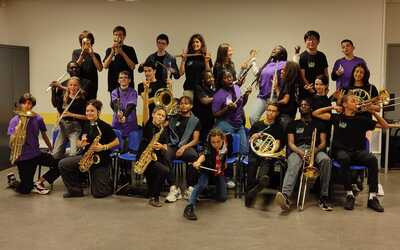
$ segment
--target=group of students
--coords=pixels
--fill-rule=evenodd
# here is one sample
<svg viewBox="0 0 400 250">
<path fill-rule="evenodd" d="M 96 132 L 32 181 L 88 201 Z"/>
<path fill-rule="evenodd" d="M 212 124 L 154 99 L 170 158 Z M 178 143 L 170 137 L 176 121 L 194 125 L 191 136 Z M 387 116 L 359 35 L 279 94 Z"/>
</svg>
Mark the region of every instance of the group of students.
<svg viewBox="0 0 400 250">
<path fill-rule="evenodd" d="M 138 68 L 138 72 L 144 72 L 145 80 L 134 89 L 133 71 L 138 63 L 135 51 L 132 47 L 123 44 L 127 31 L 121 25 L 113 29 L 114 43 L 106 52 L 106 57 L 102 63 L 99 55 L 93 51 L 94 35 L 86 30 L 79 35 L 80 49 L 74 50 L 72 58 L 67 67 L 70 78 L 64 82 L 52 81 L 52 103 L 60 115 L 58 136 L 53 146 L 46 134 L 46 126 L 38 113 L 29 120 L 22 152 L 16 163 L 19 172 L 20 183 L 10 174 L 9 180 L 19 193 L 49 193 L 44 182 L 52 183 L 61 175 L 67 190 L 63 197 L 83 197 L 82 177 L 78 166 L 83 154 L 90 149 L 100 156 L 101 161 L 89 170 L 91 190 L 93 197 L 104 197 L 113 193 L 110 176 L 111 150 L 121 144 L 126 144 L 130 133 L 139 129 L 136 113 L 138 95 L 143 99 L 143 137 L 139 148 L 138 159 L 156 134 L 164 127 L 159 140 L 152 145 L 158 160 L 152 161 L 144 173 L 148 189 L 149 203 L 156 207 L 162 206 L 159 197 L 165 181 L 171 186 L 165 201 L 173 202 L 184 197 L 190 201 L 183 214 L 187 219 L 197 219 L 194 210 L 198 197 L 212 178 L 216 183 L 216 199 L 224 202 L 227 197 L 226 158 L 231 148 L 226 134 L 238 133 L 240 138 L 240 154 L 249 156 L 245 205 L 251 208 L 259 191 L 269 185 L 270 173 L 276 160 L 259 156 L 249 149 L 249 138 L 254 138 L 265 132 L 276 138 L 275 152 L 286 146 L 289 153 L 287 160 L 288 165 L 281 192 L 276 195 L 276 199 L 284 210 L 290 209 L 290 200 L 306 151 L 310 147 L 312 131 L 317 130 L 316 163 L 321 172 L 321 194 L 319 205 L 324 210 L 331 210 L 328 199 L 332 157 L 340 163 L 345 179 L 346 201 L 344 207 L 350 210 L 354 208 L 355 197 L 353 192 L 350 165 L 356 163 L 368 166 L 369 197 L 367 206 L 383 213 L 383 209 L 376 196 L 378 184 L 378 167 L 376 158 L 365 150 L 364 142 L 367 131 L 373 130 L 378 123 L 382 128 L 389 125 L 376 113 L 380 108 L 372 105 L 363 113 L 358 112 L 357 100 L 350 90 L 357 88 L 365 89 L 373 97 L 378 95 L 378 91 L 369 81 L 369 71 L 364 60 L 353 55 L 354 47 L 352 40 L 342 40 L 341 45 L 344 57 L 336 61 L 331 78 L 337 81 L 337 90 L 333 97 L 340 105 L 331 106 L 331 101 L 327 96 L 329 80 L 327 58 L 318 48 L 320 37 L 317 31 L 308 31 L 304 36 L 306 50 L 300 54 L 296 53 L 294 61 L 288 61 L 286 49 L 282 46 L 275 47 L 265 64 L 258 70 L 257 81 L 259 92 L 249 115 L 251 124 L 250 133 L 246 132 L 244 111 L 251 89 L 241 90 L 241 85 L 246 82 L 244 71 L 255 66 L 244 63 L 238 75 L 232 60 L 233 49 L 226 42 L 219 46 L 216 60 L 213 65 L 202 34 L 195 34 L 190 38 L 187 49 L 182 52 L 180 68 L 176 63 L 176 59 L 166 51 L 169 41 L 168 35 L 160 34 L 156 39 L 157 51 L 149 56 Z M 183 87 L 183 96 L 177 100 L 179 113 L 170 117 L 167 108 L 155 104 L 155 93 L 160 89 L 173 87 L 171 77 L 178 79 L 182 74 L 186 77 Z M 114 112 L 112 126 L 99 119 L 102 103 L 97 99 L 98 77 L 96 73 L 108 67 L 108 89 L 111 99 L 110 104 Z M 177 158 L 189 164 L 186 170 L 187 189 L 183 191 L 178 187 L 171 162 Z M 27 93 L 19 99 L 20 109 L 25 112 L 31 111 L 36 102 L 35 98 Z M 34 183 L 33 178 L 37 164 L 50 166 L 50 170 Z M 19 119 L 17 114 L 10 122 L 8 133 L 12 138 L 18 127 Z M 38 138 L 40 132 L 51 153 L 40 152 Z M 326 152 L 331 124 L 334 128 L 331 153 Z M 120 130 L 124 141 L 119 141 L 113 129 Z M 69 140 L 69 153 L 65 153 L 65 143 Z M 298 120 L 294 120 L 298 109 L 302 117 Z M 100 135 L 99 143 L 91 145 L 95 138 Z M 203 145 L 202 150 L 197 150 L 197 144 Z M 339 114 L 332 114 L 334 108 Z"/>
</svg>

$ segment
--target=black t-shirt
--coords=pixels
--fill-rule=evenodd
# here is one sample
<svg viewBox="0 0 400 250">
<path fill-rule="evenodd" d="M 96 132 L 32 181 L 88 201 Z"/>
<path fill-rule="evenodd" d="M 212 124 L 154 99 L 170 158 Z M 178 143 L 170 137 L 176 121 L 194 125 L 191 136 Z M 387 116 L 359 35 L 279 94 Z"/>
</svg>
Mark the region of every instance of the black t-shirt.
<svg viewBox="0 0 400 250">
<path fill-rule="evenodd" d="M 186 78 L 184 84 L 184 90 L 194 90 L 195 86 L 201 84 L 203 77 L 203 72 L 205 71 L 205 67 L 204 56 L 202 55 L 197 55 L 199 56 L 194 56 L 188 57 L 185 63 L 185 74 Z M 212 63 L 210 59 L 209 64 L 210 68 L 212 67 Z"/>
<path fill-rule="evenodd" d="M 140 144 L 138 156 L 139 156 L 138 158 L 139 160 L 140 156 L 147 146 L 153 138 L 156 133 L 160 131 L 160 128 L 155 126 L 152 122 L 150 119 L 145 125 L 143 129 L 143 135 L 142 140 Z M 168 130 L 169 129 L 165 128 L 158 141 L 161 144 L 167 144 L 168 142 L 169 135 Z M 166 163 L 162 153 L 162 151 L 158 150 L 153 151 L 156 153 L 159 162 Z"/>
<path fill-rule="evenodd" d="M 113 59 L 109 65 L 108 76 L 108 91 L 110 92 L 116 88 L 119 87 L 118 81 L 119 73 L 122 71 L 128 71 L 130 74 L 132 80 L 129 86 L 133 88 L 134 88 L 134 76 L 133 72 L 128 65 L 123 57 L 119 54 L 117 54 Z M 133 63 L 138 64 L 138 60 L 136 54 L 136 53 L 133 47 L 125 45 L 122 45 L 122 49 L 125 53 L 133 62 Z M 109 48 L 106 51 L 106 56 L 104 60 L 106 60 L 109 56 L 112 50 L 113 49 Z"/>
<path fill-rule="evenodd" d="M 96 87 L 96 91 L 98 87 L 98 72 L 96 67 L 90 55 L 86 55 L 85 59 L 84 60 L 80 66 L 80 78 L 85 78 L 89 80 L 90 80 L 94 87 L 95 85 Z M 81 49 L 77 49 L 73 51 L 72 55 L 72 59 L 73 61 L 77 61 L 82 51 Z M 95 56 L 99 62 L 101 62 L 101 58 L 99 54 L 95 53 L 94 54 Z"/>
<path fill-rule="evenodd" d="M 180 115 L 177 115 L 176 117 L 177 121 L 176 124 L 176 128 L 175 132 L 178 136 L 179 140 L 180 141 L 185 131 L 188 121 L 190 117 L 184 117 Z M 201 129 L 201 125 L 200 121 L 199 121 L 196 126 L 193 132 L 196 131 L 200 131 Z"/>
<path fill-rule="evenodd" d="M 325 95 L 324 96 L 320 96 L 315 94 L 313 94 L 311 100 L 311 107 L 312 111 L 314 111 L 320 108 L 327 107 L 331 106 L 331 102 L 329 98 Z M 325 130 L 328 132 L 330 128 L 330 123 L 329 121 L 325 121 L 315 117 L 312 119 L 314 119 L 320 123 L 322 125 L 320 126 L 325 126 Z"/>
<path fill-rule="evenodd" d="M 282 148 L 284 144 L 285 140 L 285 135 L 282 126 L 278 123 L 269 124 L 265 124 L 264 121 L 260 120 L 260 121 L 255 122 L 252 126 L 249 133 L 249 137 L 256 133 L 263 132 L 267 133 L 273 136 L 275 139 L 280 141 L 280 148 Z"/>
<path fill-rule="evenodd" d="M 158 80 L 154 81 L 156 82 L 151 82 L 150 85 L 149 89 L 148 98 L 153 98 L 155 94 L 158 90 L 163 88 L 167 88 L 167 86 L 165 82 Z M 141 95 L 144 91 L 144 87 L 143 83 L 140 83 L 138 86 L 138 94 Z M 155 105 L 156 104 L 152 103 L 149 106 L 149 110 L 150 114 L 151 114 L 155 107 Z"/>
<path fill-rule="evenodd" d="M 333 143 L 332 147 L 334 151 L 341 149 L 347 151 L 363 150 L 365 149 L 364 145 L 366 132 L 375 128 L 377 122 L 371 119 L 364 116 L 346 116 L 342 114 L 331 114 L 331 123 L 333 124 L 334 128 Z"/>
<path fill-rule="evenodd" d="M 218 89 L 222 87 L 223 85 L 223 76 L 222 74 L 224 69 L 230 72 L 231 72 L 234 81 L 238 80 L 237 79 L 235 67 L 233 62 L 229 64 L 222 64 L 216 63 L 214 67 L 213 68 L 213 73 L 215 81 L 216 88 Z"/>
<path fill-rule="evenodd" d="M 86 101 L 83 97 L 79 98 L 76 98 L 72 103 L 68 110 L 71 113 L 85 115 Z M 63 108 L 63 104 L 58 110 L 61 114 L 64 110 L 64 108 L 66 108 L 71 102 L 72 98 L 68 97 L 66 105 L 65 104 Z M 66 117 L 62 119 L 71 121 L 73 120 L 77 120 L 77 119 L 70 117 Z"/>
<path fill-rule="evenodd" d="M 164 69 L 162 65 L 158 64 L 156 64 L 156 79 L 163 79 L 163 69 Z M 160 56 L 156 55 L 155 60 L 155 61 L 160 63 L 163 64 L 164 60 L 166 55 Z"/>
<path fill-rule="evenodd" d="M 297 111 L 296 92 L 296 90 L 294 84 L 290 84 L 286 82 L 282 81 L 280 85 L 281 90 L 280 91 L 280 95 L 279 93 L 278 100 L 282 100 L 287 93 L 289 96 L 289 100 L 287 104 L 279 104 L 279 112 L 282 116 L 282 114 L 289 115 L 293 120 L 295 116 Z"/>
<path fill-rule="evenodd" d="M 96 124 L 92 124 L 88 121 L 85 121 L 83 127 L 82 131 L 82 135 L 86 135 L 87 139 L 88 139 L 89 145 L 85 147 L 84 152 L 86 152 L 92 143 L 99 133 L 98 129 L 97 128 L 98 125 L 98 127 L 101 132 L 101 138 L 99 142 L 102 145 L 110 143 L 116 138 L 115 132 L 111 126 L 105 122 L 99 119 L 97 120 L 97 127 L 96 125 Z M 98 154 L 100 158 L 100 162 L 99 165 L 103 165 L 104 163 L 108 163 L 111 162 L 111 156 L 110 158 L 111 149 L 107 150 L 106 150 L 95 153 Z"/>
<path fill-rule="evenodd" d="M 288 134 L 293 134 L 294 136 L 294 142 L 296 146 L 307 145 L 311 145 L 312 134 L 315 128 L 317 129 L 316 147 L 317 146 L 318 146 L 320 142 L 320 133 L 326 133 L 325 128 L 323 127 L 315 120 L 314 119 L 309 122 L 306 122 L 300 119 L 293 121 L 289 124 L 288 129 Z"/>
<path fill-rule="evenodd" d="M 305 70 L 305 76 L 309 83 L 314 83 L 316 78 L 316 76 L 321 75 L 325 73 L 325 68 L 329 67 L 328 66 L 327 59 L 324 53 L 319 51 L 314 55 L 309 54 L 306 50 L 300 54 L 299 64 L 301 69 Z"/>
<path fill-rule="evenodd" d="M 196 86 L 195 89 L 194 93 L 193 110 L 194 115 L 200 119 L 203 123 L 203 127 L 212 128 L 214 124 L 214 116 L 212 110 L 212 103 L 205 105 L 199 100 L 205 97 L 211 97 L 215 94 L 215 90 L 214 88 L 206 87 L 201 84 Z"/>
</svg>

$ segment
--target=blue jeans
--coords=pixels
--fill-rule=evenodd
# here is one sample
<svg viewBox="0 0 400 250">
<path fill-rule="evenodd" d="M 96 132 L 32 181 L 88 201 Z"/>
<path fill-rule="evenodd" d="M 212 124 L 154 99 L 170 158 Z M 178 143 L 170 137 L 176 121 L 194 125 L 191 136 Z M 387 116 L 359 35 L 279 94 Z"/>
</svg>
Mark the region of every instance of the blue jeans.
<svg viewBox="0 0 400 250">
<path fill-rule="evenodd" d="M 193 205 L 195 208 L 197 200 L 199 196 L 204 190 L 208 185 L 209 179 L 212 177 L 205 173 L 201 173 L 197 183 L 195 186 L 189 199 L 189 205 Z M 216 180 L 216 195 L 215 199 L 218 201 L 222 202 L 226 201 L 227 197 L 227 188 L 226 183 L 225 176 L 213 176 Z"/>
<path fill-rule="evenodd" d="M 233 127 L 231 124 L 226 121 L 220 120 L 221 121 L 217 121 L 216 126 L 217 127 L 221 129 L 224 133 L 238 133 L 240 137 L 240 152 L 243 156 L 244 155 L 248 154 L 249 149 L 248 145 L 248 141 L 245 130 L 244 126 L 242 125 L 238 128 Z"/>
</svg>

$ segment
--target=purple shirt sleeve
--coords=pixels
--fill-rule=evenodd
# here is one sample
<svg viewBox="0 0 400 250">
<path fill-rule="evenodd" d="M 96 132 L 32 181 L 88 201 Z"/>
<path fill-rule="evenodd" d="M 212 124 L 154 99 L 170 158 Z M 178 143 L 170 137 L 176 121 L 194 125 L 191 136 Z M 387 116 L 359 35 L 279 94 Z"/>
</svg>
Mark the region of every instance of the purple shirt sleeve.
<svg viewBox="0 0 400 250">
<path fill-rule="evenodd" d="M 13 133 L 14 135 L 15 129 L 16 127 L 19 121 L 19 120 L 18 116 L 15 116 L 10 120 L 7 132 L 7 133 L 10 137 Z"/>
<path fill-rule="evenodd" d="M 215 113 L 221 110 L 223 107 L 225 100 L 225 96 L 222 89 L 219 89 L 214 96 L 212 104 L 212 112 Z"/>
<path fill-rule="evenodd" d="M 37 117 L 39 128 L 40 131 L 42 132 L 46 132 L 47 130 L 46 126 L 42 117 L 38 115 L 37 116 L 39 117 Z"/>
</svg>

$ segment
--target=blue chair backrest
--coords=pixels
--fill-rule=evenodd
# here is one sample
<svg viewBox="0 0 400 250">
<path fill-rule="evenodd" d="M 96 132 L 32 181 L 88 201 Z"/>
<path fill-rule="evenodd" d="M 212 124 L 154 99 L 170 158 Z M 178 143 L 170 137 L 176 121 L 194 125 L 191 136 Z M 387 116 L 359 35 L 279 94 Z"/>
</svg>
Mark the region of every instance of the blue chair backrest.
<svg viewBox="0 0 400 250">
<path fill-rule="evenodd" d="M 240 151 L 240 135 L 237 133 L 233 133 L 231 134 L 232 140 L 232 154 L 234 155 L 239 153 Z"/>
<path fill-rule="evenodd" d="M 60 129 L 58 128 L 56 129 L 54 129 L 52 135 L 52 145 L 54 146 L 56 139 L 60 131 Z"/>
<path fill-rule="evenodd" d="M 139 129 L 131 132 L 128 136 L 128 149 L 133 152 L 137 152 L 139 149 L 142 138 L 143 132 L 141 129 Z"/>
<path fill-rule="evenodd" d="M 112 150 L 123 150 L 124 144 L 124 140 L 122 136 L 122 132 L 121 131 L 117 129 L 113 129 L 114 132 L 119 141 L 119 146 L 116 147 Z"/>
</svg>

